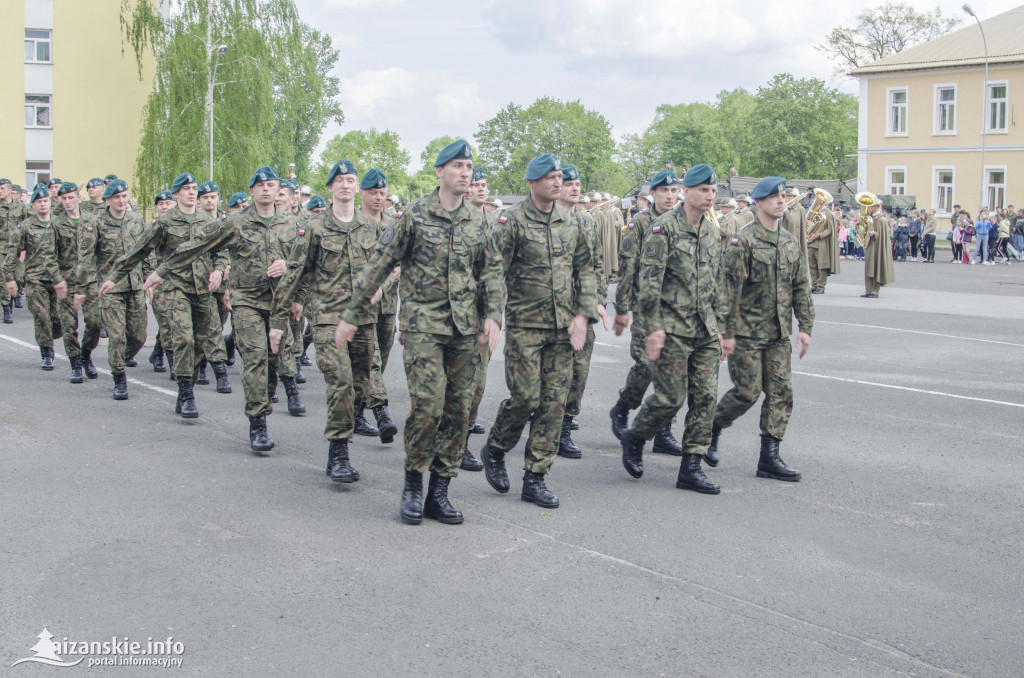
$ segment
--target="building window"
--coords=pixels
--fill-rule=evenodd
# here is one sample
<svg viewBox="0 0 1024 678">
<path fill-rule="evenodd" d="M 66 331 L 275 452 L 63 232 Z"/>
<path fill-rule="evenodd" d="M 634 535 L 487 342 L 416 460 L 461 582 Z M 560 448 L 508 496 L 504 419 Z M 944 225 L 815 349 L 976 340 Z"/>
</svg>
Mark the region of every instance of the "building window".
<svg viewBox="0 0 1024 678">
<path fill-rule="evenodd" d="M 886 193 L 890 195 L 906 195 L 906 167 L 886 167 Z"/>
<path fill-rule="evenodd" d="M 935 176 L 935 200 L 934 204 L 937 214 L 951 214 L 954 203 L 955 175 L 953 168 L 937 168 L 934 170 Z"/>
<path fill-rule="evenodd" d="M 25 95 L 25 127 L 48 128 L 52 127 L 51 114 L 51 99 L 50 95 Z"/>
<path fill-rule="evenodd" d="M 52 63 L 51 48 L 51 30 L 29 29 L 25 29 L 25 62 Z"/>
<path fill-rule="evenodd" d="M 49 161 L 26 161 L 26 179 L 25 187 L 30 193 L 37 183 L 48 183 L 52 177 L 52 163 Z"/>
<path fill-rule="evenodd" d="M 986 184 L 987 207 L 992 208 L 1001 207 L 1005 206 L 1006 181 L 1006 167 L 987 167 L 985 172 Z"/>
<path fill-rule="evenodd" d="M 955 134 L 956 128 L 956 85 L 937 85 L 935 91 L 936 110 L 935 113 L 935 134 Z"/>
<path fill-rule="evenodd" d="M 904 88 L 888 90 L 888 103 L 889 109 L 887 134 L 891 136 L 907 136 L 907 118 L 908 90 Z"/>
<path fill-rule="evenodd" d="M 1008 132 L 1008 83 L 1003 82 L 1001 83 L 989 83 L 988 90 L 989 96 L 987 122 L 989 132 Z"/>
</svg>

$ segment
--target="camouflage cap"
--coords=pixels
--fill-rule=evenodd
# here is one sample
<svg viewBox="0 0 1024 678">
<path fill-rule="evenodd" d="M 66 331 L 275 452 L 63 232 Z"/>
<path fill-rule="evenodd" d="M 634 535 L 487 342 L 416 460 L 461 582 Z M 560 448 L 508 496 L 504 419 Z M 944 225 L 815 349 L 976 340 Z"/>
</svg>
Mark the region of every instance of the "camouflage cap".
<svg viewBox="0 0 1024 678">
<path fill-rule="evenodd" d="M 707 164 L 698 164 L 688 170 L 685 175 L 682 181 L 683 186 L 689 187 L 693 187 L 705 184 L 717 185 L 717 176 L 713 168 Z"/>
<path fill-rule="evenodd" d="M 376 168 L 373 168 L 365 173 L 360 184 L 360 188 L 366 190 L 378 188 L 386 188 L 388 185 L 388 180 L 382 171 Z"/>
<path fill-rule="evenodd" d="M 786 188 L 786 179 L 781 177 L 773 176 L 769 176 L 760 180 L 751 193 L 751 197 L 756 200 L 768 197 L 776 194 L 785 192 Z"/>
<path fill-rule="evenodd" d="M 673 186 L 678 185 L 679 181 L 678 177 L 674 171 L 670 169 L 666 169 L 658 172 L 651 180 L 650 189 L 652 191 L 656 188 L 662 186 Z"/>
<path fill-rule="evenodd" d="M 31 194 L 30 203 L 34 203 L 37 199 L 45 198 L 49 199 L 50 197 L 49 191 L 47 185 L 43 183 L 37 183 Z"/>
<path fill-rule="evenodd" d="M 455 159 L 467 159 L 472 160 L 472 150 L 468 142 L 462 139 L 459 139 L 449 144 L 440 151 L 434 163 L 434 167 L 440 167 Z"/>
<path fill-rule="evenodd" d="M 166 189 L 156 194 L 154 202 L 154 205 L 162 201 L 173 201 L 174 197 L 170 190 L 166 190 Z"/>
<path fill-rule="evenodd" d="M 128 191 L 128 186 L 126 182 L 119 179 L 117 179 L 110 182 L 107 186 L 102 196 L 103 199 L 107 199 L 117 194 Z"/>
<path fill-rule="evenodd" d="M 73 182 L 63 182 L 57 192 L 58 197 L 70 193 L 76 193 L 79 191 L 79 187 Z"/>
<path fill-rule="evenodd" d="M 173 193 L 176 193 L 184 186 L 198 183 L 196 178 L 192 174 L 185 172 L 180 174 L 174 179 L 171 189 Z M 105 193 L 103 197 L 107 197 Z"/>
<path fill-rule="evenodd" d="M 219 193 L 220 190 L 218 185 L 214 181 L 210 180 L 199 184 L 198 189 L 198 196 L 202 196 L 211 193 Z"/>
<path fill-rule="evenodd" d="M 562 177 L 563 181 L 570 181 L 579 180 L 580 178 L 579 174 L 576 168 L 572 165 L 566 165 L 562 167 Z"/>
<path fill-rule="evenodd" d="M 325 186 L 330 187 L 332 183 L 337 176 L 346 175 L 350 174 L 359 176 L 354 165 L 350 160 L 339 160 L 332 168 L 327 179 Z"/>
<path fill-rule="evenodd" d="M 269 181 L 278 181 L 279 177 L 276 171 L 272 168 L 268 166 L 263 166 L 255 170 L 248 185 L 250 189 L 258 182 Z"/>
<path fill-rule="evenodd" d="M 539 180 L 552 171 L 561 171 L 561 166 L 557 158 L 553 155 L 549 153 L 545 153 L 536 156 L 530 160 L 523 178 L 528 181 Z"/>
<path fill-rule="evenodd" d="M 229 198 L 227 203 L 228 207 L 233 207 L 238 205 L 242 203 L 248 202 L 248 197 L 245 193 L 239 192 L 234 192 Z"/>
</svg>

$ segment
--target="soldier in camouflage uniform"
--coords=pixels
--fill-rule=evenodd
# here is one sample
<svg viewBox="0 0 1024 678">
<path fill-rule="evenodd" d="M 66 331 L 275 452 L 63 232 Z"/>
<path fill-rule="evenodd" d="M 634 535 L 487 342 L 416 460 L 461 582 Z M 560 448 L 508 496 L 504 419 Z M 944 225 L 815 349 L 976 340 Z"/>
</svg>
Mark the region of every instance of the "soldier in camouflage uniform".
<svg viewBox="0 0 1024 678">
<path fill-rule="evenodd" d="M 79 202 L 79 210 L 84 217 L 95 216 L 99 216 L 106 208 L 106 203 L 103 201 L 102 196 L 106 185 L 102 179 L 94 177 L 87 182 L 85 186 L 88 200 Z"/>
<path fill-rule="evenodd" d="M 501 266 L 494 240 L 489 237 L 482 212 L 463 201 L 472 175 L 472 151 L 467 141 L 459 140 L 441 149 L 434 166 L 441 185 L 433 194 L 413 201 L 381 235 L 377 252 L 354 288 L 350 305 L 336 331 L 335 342 L 340 347 L 355 336 L 360 319 L 371 311 L 374 292 L 401 265 L 400 295 L 405 369 L 411 398 L 410 414 L 404 427 L 405 475 L 400 514 L 402 521 L 417 525 L 425 516 L 451 525 L 463 522 L 463 514 L 452 507 L 447 496 L 450 480 L 458 475 L 473 392 L 473 379 L 480 361 L 480 346 L 486 342 L 492 351 L 499 341 L 502 306 Z M 427 501 L 423 503 L 422 473 L 430 469 Z M 482 281 L 486 287 L 481 310 L 477 302 L 477 285 Z"/>
<path fill-rule="evenodd" d="M 701 469 L 701 458 L 708 449 L 717 394 L 719 361 L 724 352 L 720 330 L 724 323 L 726 308 L 724 301 L 720 233 L 705 213 L 714 207 L 717 178 L 710 165 L 702 164 L 689 169 L 682 180 L 685 202 L 653 221 L 646 230 L 639 262 L 639 282 L 636 299 L 648 333 L 645 348 L 655 386 L 654 393 L 645 400 L 631 426 L 622 434 L 623 464 L 628 473 L 637 479 L 643 475 L 643 445 L 668 423 L 684 403 L 688 403 L 683 440 L 683 454 L 676 487 L 716 495 L 721 489 L 705 477 Z"/>
<path fill-rule="evenodd" d="M 64 208 L 59 200 L 58 191 L 64 182 L 58 178 L 52 178 L 47 185 L 51 203 L 51 217 L 55 218 L 62 215 L 64 212 Z"/>
<path fill-rule="evenodd" d="M 84 382 L 83 368 L 92 380 L 97 378 L 98 374 L 91 362 L 91 353 L 98 344 L 101 322 L 95 282 L 81 289 L 77 285 L 76 271 L 79 257 L 79 231 L 92 216 L 83 216 L 79 206 L 79 190 L 76 184 L 66 181 L 57 192 L 64 208 L 64 213 L 53 220 L 56 242 L 56 253 L 59 271 L 69 284 L 68 294 L 59 304 L 64 347 L 72 368 L 71 384 Z M 78 337 L 78 311 L 73 298 L 79 294 L 84 295 L 83 312 L 85 330 L 80 344 Z"/>
<path fill-rule="evenodd" d="M 212 290 L 208 300 L 210 307 L 210 326 L 202 331 L 197 330 L 196 338 L 198 369 L 197 384 L 206 385 L 210 383 L 206 370 L 209 360 L 203 348 L 210 346 L 214 346 L 218 356 L 223 348 L 223 360 L 227 365 L 227 354 L 223 330 L 229 312 L 224 302 L 224 296 L 222 287 L 226 287 L 229 270 L 226 266 L 222 280 L 222 286 Z M 197 189 L 198 209 L 206 213 L 213 220 L 223 220 L 226 216 L 220 209 L 219 186 L 211 180 L 200 183 Z M 231 393 L 231 387 L 225 370 L 223 377 L 218 377 L 218 392 Z"/>
<path fill-rule="evenodd" d="M 634 362 L 627 375 L 626 383 L 610 413 L 613 434 L 619 440 L 627 428 L 629 411 L 639 407 L 652 380 L 650 368 L 645 352 L 646 330 L 637 299 L 640 276 L 639 259 L 643 250 L 644 235 L 652 222 L 675 207 L 678 201 L 679 181 L 674 171 L 666 169 L 656 173 L 651 182 L 651 205 L 648 210 L 638 213 L 627 225 L 619 251 L 619 281 L 616 288 L 614 331 L 619 337 L 628 326 L 631 332 L 630 355 Z M 674 418 L 654 436 L 653 451 L 678 456 L 682 454 L 683 448 L 671 431 Z"/>
<path fill-rule="evenodd" d="M 154 372 L 161 373 L 169 371 L 171 380 L 174 380 L 173 361 L 173 345 L 169 339 L 171 335 L 167 312 L 168 307 L 166 294 L 163 288 L 157 287 L 147 293 L 158 327 L 157 337 L 152 351 L 148 359 L 153 367 Z M 173 194 L 168 190 L 156 194 L 154 203 L 157 216 L 147 225 L 151 228 L 157 219 L 176 205 Z M 159 264 L 156 254 L 151 252 L 147 266 L 151 270 L 155 270 Z M 164 365 L 163 359 L 166 353 L 167 366 Z"/>
<path fill-rule="evenodd" d="M 107 207 L 103 212 L 84 221 L 79 229 L 78 266 L 76 272 L 76 306 L 88 301 L 86 291 L 95 286 L 98 280 L 116 280 L 117 284 L 98 291 L 101 318 L 108 335 L 107 356 L 114 382 L 113 399 L 124 400 L 128 398 L 125 368 L 127 359 L 133 357 L 144 345 L 147 335 L 147 308 L 142 283 L 148 268 L 148 263 L 139 262 L 114 279 L 115 271 L 122 258 L 135 249 L 144 238 L 148 230 L 141 216 L 128 209 L 128 185 L 122 180 L 115 180 L 107 184 L 103 194 Z"/>
<path fill-rule="evenodd" d="M 279 182 L 279 191 L 275 202 L 277 209 L 283 220 L 275 229 L 283 242 L 285 259 L 290 260 L 296 237 L 297 227 L 300 220 L 294 210 L 294 196 L 293 181 L 282 177 Z M 303 318 L 301 314 L 296 318 L 289 318 L 289 336 L 282 339 L 281 347 L 277 354 L 282 366 L 289 361 L 293 364 L 287 368 L 290 376 L 294 375 L 296 383 L 303 384 L 307 381 L 302 371 L 301 354 Z M 305 297 L 299 300 L 299 303 L 305 304 Z"/>
<path fill-rule="evenodd" d="M 814 315 L 806 266 L 798 241 L 778 225 L 784 209 L 785 178 L 767 177 L 759 182 L 751 194 L 758 207 L 757 220 L 734 235 L 723 259 L 727 283 L 725 323 L 722 328 L 724 351 L 729 354 L 729 373 L 734 385 L 718 403 L 712 431 L 712 441 L 704 460 L 713 467 L 718 465 L 718 444 L 720 433 L 754 405 L 763 391 L 765 395 L 760 417 L 761 446 L 756 476 L 793 482 L 801 480 L 801 473 L 785 465 L 778 452 L 793 408 L 793 394 L 791 382 L 792 318 L 795 313 L 799 324 L 797 343 L 802 359 L 809 347 Z"/>
<path fill-rule="evenodd" d="M 38 184 L 32 194 L 30 202 L 33 215 L 16 226 L 8 241 L 5 259 L 2 266 L 8 294 L 15 296 L 18 288 L 15 277 L 20 254 L 24 251 L 25 285 L 28 306 L 34 320 L 35 339 L 40 349 L 43 370 L 52 371 L 54 358 L 53 337 L 60 334 L 58 301 L 66 296 L 67 284 L 57 265 L 55 235 L 51 220 L 49 192 L 44 184 Z"/>
<path fill-rule="evenodd" d="M 0 243 L 5 247 L 18 224 L 32 216 L 32 210 L 20 200 L 20 195 L 15 195 L 14 186 L 10 180 L 5 178 L 0 178 Z M 0 303 L 2 303 L 5 324 L 13 324 L 13 309 L 16 305 L 20 308 L 20 292 L 9 293 L 7 285 L 0 287 Z M 25 274 L 24 262 L 19 259 L 15 266 L 14 278 L 17 283 L 16 289 L 24 288 Z"/>
<path fill-rule="evenodd" d="M 591 250 L 596 284 L 597 314 L 607 331 L 606 301 L 608 288 L 604 270 L 602 244 L 595 220 L 585 209 L 577 209 L 580 193 L 580 178 L 575 166 L 565 164 L 562 168 L 562 186 L 556 202 L 570 213 L 586 236 Z M 567 458 L 580 458 L 583 454 L 571 437 L 571 431 L 579 428 L 575 418 L 581 413 L 581 404 L 589 373 L 595 339 L 594 320 L 589 320 L 584 348 L 573 353 L 572 379 L 566 402 L 557 454 Z"/>
<path fill-rule="evenodd" d="M 530 187 L 530 196 L 499 216 L 498 243 L 503 259 L 507 292 L 506 316 L 505 371 L 510 397 L 502 402 L 481 455 L 487 480 L 495 490 L 504 493 L 510 490 L 504 455 L 517 444 L 529 419 L 530 431 L 525 451 L 522 499 L 546 508 L 558 508 L 558 498 L 546 488 L 544 476 L 549 472 L 557 453 L 559 434 L 572 377 L 573 352 L 585 348 L 588 320 L 597 320 L 596 279 L 590 242 L 581 222 L 556 203 L 562 184 L 562 169 L 557 159 L 549 153 L 532 158 L 524 175 Z"/>
</svg>

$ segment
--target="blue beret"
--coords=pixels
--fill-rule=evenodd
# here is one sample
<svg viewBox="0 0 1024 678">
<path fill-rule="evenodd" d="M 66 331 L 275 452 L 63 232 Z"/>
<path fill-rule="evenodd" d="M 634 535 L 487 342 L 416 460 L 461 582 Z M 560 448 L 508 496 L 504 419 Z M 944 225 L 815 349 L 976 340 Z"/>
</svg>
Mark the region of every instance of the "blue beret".
<svg viewBox="0 0 1024 678">
<path fill-rule="evenodd" d="M 272 168 L 268 166 L 262 166 L 256 170 L 250 179 L 249 188 L 251 189 L 254 184 L 258 182 L 269 181 L 278 181 L 279 177 L 276 171 Z"/>
<path fill-rule="evenodd" d="M 11 185 L 13 186 L 12 182 L 9 179 L 5 178 L 0 178 L 0 186 L 5 185 Z"/>
<path fill-rule="evenodd" d="M 170 190 L 164 190 L 159 192 L 155 197 L 154 205 L 162 201 L 168 200 L 173 201 L 174 197 Z"/>
<path fill-rule="evenodd" d="M 524 177 L 527 181 L 540 179 L 550 172 L 562 169 L 558 160 L 553 154 L 545 153 L 534 157 L 528 164 Z"/>
<path fill-rule="evenodd" d="M 30 203 L 33 203 L 37 200 L 43 198 L 50 198 L 49 190 L 46 184 L 42 183 L 37 183 L 32 192 L 30 200 Z"/>
<path fill-rule="evenodd" d="M 70 193 L 77 193 L 79 190 L 78 186 L 73 182 L 63 182 L 58 190 L 58 196 L 64 195 Z"/>
<path fill-rule="evenodd" d="M 311 197 L 306 206 L 306 209 L 311 210 L 322 207 L 326 207 L 326 203 L 322 197 L 318 196 Z"/>
<path fill-rule="evenodd" d="M 650 190 L 654 190 L 656 187 L 663 186 L 676 186 L 679 182 L 678 177 L 674 171 L 669 169 L 665 169 L 656 174 L 651 181 Z"/>
<path fill-rule="evenodd" d="M 125 181 L 118 179 L 110 182 L 107 186 L 102 196 L 103 199 L 107 199 L 119 193 L 128 191 L 128 186 Z"/>
<path fill-rule="evenodd" d="M 562 177 L 563 181 L 568 181 L 579 180 L 580 178 L 579 174 L 576 168 L 572 165 L 566 165 L 562 167 Z"/>
<path fill-rule="evenodd" d="M 685 175 L 682 181 L 683 186 L 692 187 L 707 184 L 717 185 L 717 176 L 713 168 L 707 164 L 698 164 L 688 170 Z"/>
<path fill-rule="evenodd" d="M 201 196 L 210 193 L 219 192 L 220 190 L 218 185 L 214 181 L 211 180 L 204 182 L 198 186 L 198 195 Z"/>
<path fill-rule="evenodd" d="M 467 159 L 472 160 L 472 149 L 467 141 L 460 139 L 451 143 L 441 150 L 434 163 L 434 167 L 440 167 L 455 159 Z"/>
<path fill-rule="evenodd" d="M 360 184 L 360 188 L 363 189 L 386 188 L 388 185 L 388 179 L 378 168 L 372 168 L 364 175 Z"/>
<path fill-rule="evenodd" d="M 245 193 L 239 192 L 234 192 L 229 198 L 227 203 L 228 207 L 233 207 L 239 205 L 237 204 L 248 202 L 248 197 Z"/>
<path fill-rule="evenodd" d="M 472 174 L 471 183 L 480 181 L 486 179 L 486 174 L 483 168 L 474 168 Z"/>
<path fill-rule="evenodd" d="M 53 178 L 49 181 L 48 186 L 60 185 L 64 183 L 61 179 L 57 178 Z"/>
<path fill-rule="evenodd" d="M 178 175 L 174 180 L 171 189 L 172 193 L 177 193 L 183 186 L 198 183 L 196 178 L 188 172 L 185 172 Z"/>
<path fill-rule="evenodd" d="M 332 168 L 327 179 L 325 186 L 329 187 L 333 181 L 337 176 L 350 174 L 359 176 L 352 162 L 347 160 L 339 160 Z"/>
<path fill-rule="evenodd" d="M 94 177 L 87 182 L 86 187 L 88 188 L 92 187 L 101 186 L 105 184 L 104 180 L 97 177 Z"/>
<path fill-rule="evenodd" d="M 118 179 L 117 175 L 112 173 L 107 175 L 106 175 L 104 179 L 104 182 L 108 182 L 113 181 Z"/>
<path fill-rule="evenodd" d="M 785 191 L 786 187 L 786 179 L 781 177 L 771 176 L 760 180 L 751 193 L 751 198 L 755 200 L 765 198 Z"/>
</svg>

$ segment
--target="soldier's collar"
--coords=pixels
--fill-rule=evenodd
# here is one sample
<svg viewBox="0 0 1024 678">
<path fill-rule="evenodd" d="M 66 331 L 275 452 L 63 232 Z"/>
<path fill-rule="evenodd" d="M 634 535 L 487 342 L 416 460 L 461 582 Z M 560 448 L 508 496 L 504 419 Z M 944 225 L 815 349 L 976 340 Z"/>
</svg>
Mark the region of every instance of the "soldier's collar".
<svg viewBox="0 0 1024 678">
<path fill-rule="evenodd" d="M 455 213 L 454 221 L 451 213 L 440 204 L 439 191 L 437 187 L 430 196 L 431 203 L 429 209 L 435 216 L 454 223 L 469 220 L 471 217 L 465 197 Z"/>
<path fill-rule="evenodd" d="M 569 218 L 569 212 L 563 207 L 554 202 L 550 214 L 545 213 L 538 209 L 529 195 L 524 201 L 527 215 L 531 220 L 543 223 L 553 223 L 559 221 L 567 221 Z"/>
</svg>

